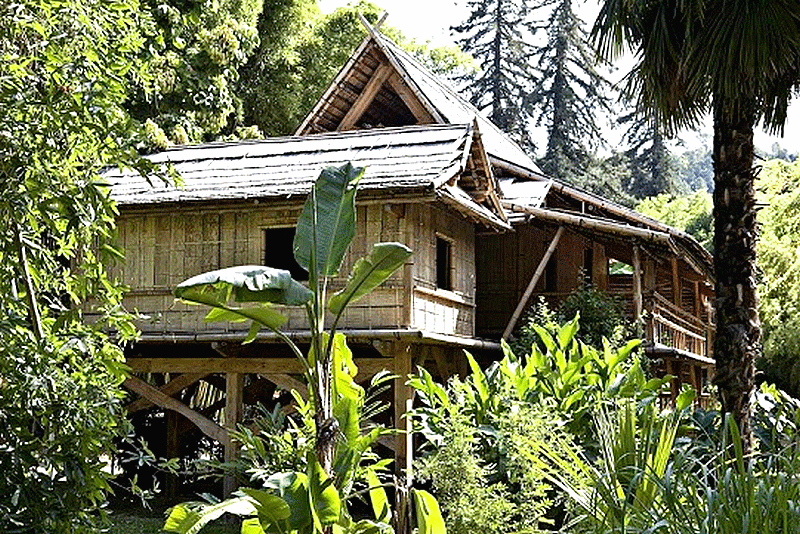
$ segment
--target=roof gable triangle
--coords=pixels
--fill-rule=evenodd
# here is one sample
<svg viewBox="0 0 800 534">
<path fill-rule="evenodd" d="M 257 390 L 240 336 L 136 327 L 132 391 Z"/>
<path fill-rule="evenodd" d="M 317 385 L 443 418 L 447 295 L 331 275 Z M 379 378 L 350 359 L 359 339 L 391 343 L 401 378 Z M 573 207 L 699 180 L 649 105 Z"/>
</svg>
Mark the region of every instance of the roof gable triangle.
<svg viewBox="0 0 800 534">
<path fill-rule="evenodd" d="M 403 68 L 382 45 L 379 34 L 366 23 L 369 33 L 334 79 L 326 91 L 295 132 L 297 136 L 335 131 L 430 124 L 443 124 L 447 123 L 413 83 Z"/>
<path fill-rule="evenodd" d="M 520 168 L 527 174 L 543 176 L 533 160 L 511 139 L 454 90 L 407 53 L 373 27 L 361 17 L 368 34 L 297 129 L 296 136 L 344 130 L 424 124 L 465 124 L 477 120 L 484 137 L 484 144 L 493 164 L 506 168 Z"/>
</svg>

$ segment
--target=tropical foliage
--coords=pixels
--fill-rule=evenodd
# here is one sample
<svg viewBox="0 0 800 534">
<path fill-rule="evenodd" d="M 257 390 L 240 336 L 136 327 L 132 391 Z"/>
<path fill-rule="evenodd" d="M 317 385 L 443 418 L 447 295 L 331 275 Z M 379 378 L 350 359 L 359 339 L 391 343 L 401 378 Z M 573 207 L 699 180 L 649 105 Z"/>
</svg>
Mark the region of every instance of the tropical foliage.
<svg viewBox="0 0 800 534">
<path fill-rule="evenodd" d="M 712 433 L 679 404 L 675 412 L 662 414 L 652 410 L 638 410 L 630 403 L 615 413 L 608 413 L 598 418 L 596 423 L 597 433 L 603 437 L 602 453 L 598 462 L 590 461 L 577 449 L 564 457 L 543 449 L 532 451 L 531 460 L 542 464 L 555 484 L 568 493 L 582 512 L 575 517 L 573 527 L 575 532 L 632 533 L 658 532 L 677 533 L 715 532 L 722 533 L 796 532 L 800 513 L 795 504 L 800 491 L 797 475 L 798 459 L 796 447 L 764 451 L 749 457 L 744 454 L 742 440 L 735 425 L 729 417 Z M 571 482 L 579 476 L 592 481 L 588 488 Z M 711 414 L 716 423 L 720 418 Z"/>
<path fill-rule="evenodd" d="M 444 385 L 436 383 L 428 372 L 422 368 L 409 382 L 419 394 L 421 406 L 415 410 L 415 427 L 428 439 L 418 466 L 422 477 L 431 480 L 434 493 L 441 502 L 449 530 L 453 532 L 506 532 L 535 530 L 563 518 L 563 500 L 553 493 L 554 488 L 539 466 L 529 458 L 531 450 L 548 450 L 555 454 L 566 454 L 579 442 L 581 450 L 598 451 L 599 438 L 592 428 L 593 417 L 604 410 L 614 408 L 619 400 L 628 398 L 648 406 L 658 397 L 668 379 L 647 380 L 633 351 L 639 344 L 635 340 L 616 350 L 606 342 L 601 352 L 577 340 L 578 322 L 577 317 L 552 332 L 535 324 L 539 339 L 524 356 L 518 357 L 506 345 L 504 358 L 483 371 L 471 355 L 467 354 L 472 372 L 465 380 L 453 377 Z M 484 505 L 478 511 L 471 506 L 478 498 Z M 572 481 L 585 480 L 582 475 Z"/>
<path fill-rule="evenodd" d="M 780 160 L 771 160 L 764 165 L 755 184 L 757 201 L 763 206 L 758 215 L 761 237 L 758 247 L 758 262 L 760 273 L 758 280 L 759 308 L 764 334 L 763 344 L 764 356 L 758 365 L 767 381 L 778 384 L 781 388 L 796 396 L 800 393 L 800 342 L 797 303 L 800 296 L 800 281 L 796 259 L 800 253 L 799 230 L 796 226 L 798 211 L 797 189 L 800 179 L 798 164 Z M 711 194 L 701 191 L 688 196 L 674 196 L 664 195 L 644 200 L 636 208 L 643 213 L 686 231 L 707 247 L 711 247 L 712 205 Z"/>
<path fill-rule="evenodd" d="M 132 116 L 144 123 L 148 121 L 148 145 L 161 150 L 169 144 L 195 143 L 215 138 L 237 115 L 242 116 L 241 102 L 236 93 L 238 70 L 258 44 L 257 21 L 262 8 L 261 0 L 235 0 L 187 2 L 171 0 L 167 1 L 145 0 L 141 5 L 149 70 L 153 75 L 144 80 L 132 77 L 132 85 L 136 90 L 126 105 Z"/>
<path fill-rule="evenodd" d="M 703 189 L 689 195 L 682 195 L 662 194 L 642 200 L 636 207 L 637 211 L 686 232 L 697 240 L 706 250 L 713 251 L 713 224 L 712 207 L 713 201 L 710 193 Z"/>
</svg>

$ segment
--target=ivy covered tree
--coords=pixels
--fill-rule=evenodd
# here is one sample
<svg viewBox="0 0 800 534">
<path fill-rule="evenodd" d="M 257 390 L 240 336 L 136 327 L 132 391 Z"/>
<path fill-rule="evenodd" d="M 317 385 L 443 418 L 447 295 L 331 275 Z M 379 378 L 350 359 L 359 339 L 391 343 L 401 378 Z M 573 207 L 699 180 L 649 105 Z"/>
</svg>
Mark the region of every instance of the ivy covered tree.
<svg viewBox="0 0 800 534">
<path fill-rule="evenodd" d="M 591 189 L 596 180 L 589 178 L 586 172 L 590 164 L 590 150 L 600 144 L 602 137 L 597 118 L 605 111 L 610 112 L 609 83 L 597 70 L 597 56 L 587 43 L 587 35 L 582 22 L 573 9 L 573 0 L 556 0 L 546 24 L 547 42 L 533 52 L 530 63 L 540 71 L 532 91 L 532 103 L 535 107 L 538 123 L 547 125 L 548 141 L 545 157 L 540 160 L 540 168 L 555 178 Z"/>
<path fill-rule="evenodd" d="M 236 93 L 238 71 L 258 44 L 257 20 L 262 8 L 262 0 L 143 0 L 141 8 L 144 16 L 149 16 L 150 22 L 146 27 L 146 52 L 149 56 L 151 77 L 144 81 L 135 79 L 137 90 L 126 105 L 133 117 L 148 124 L 148 143 L 154 148 L 164 148 L 171 143 L 199 142 L 216 138 L 232 123 L 241 124 L 242 107 L 240 98 Z"/>
<path fill-rule="evenodd" d="M 97 173 L 106 165 L 139 165 L 142 172 L 147 171 L 130 144 L 140 136 L 123 110 L 126 78 L 146 76 L 144 65 L 137 60 L 144 51 L 139 30 L 145 23 L 135 1 L 125 0 L 22 0 L 0 4 L 0 216 L 4 223 L 0 229 L 0 473 L 0 531 L 27 533 L 98 533 L 110 477 L 102 458 L 109 455 L 115 438 L 125 431 L 119 386 L 124 377 L 122 350 L 104 332 L 106 328 L 116 330 L 118 342 L 129 339 L 136 333 L 120 307 L 121 287 L 106 276 L 103 265 L 120 254 L 112 244 L 115 210 Z M 97 322 L 87 324 L 81 314 L 90 304 L 97 313 Z"/>
<path fill-rule="evenodd" d="M 524 147 L 533 148 L 533 143 L 527 130 L 533 113 L 531 93 L 539 74 L 530 67 L 529 58 L 536 52 L 532 38 L 538 27 L 532 20 L 532 11 L 540 4 L 532 5 L 530 0 L 469 0 L 470 14 L 466 21 L 451 28 L 458 37 L 458 43 L 464 51 L 473 56 L 480 70 L 476 75 L 464 78 L 467 83 L 466 91 L 471 102 L 480 110 L 486 112 L 493 123 L 508 133 Z"/>
</svg>

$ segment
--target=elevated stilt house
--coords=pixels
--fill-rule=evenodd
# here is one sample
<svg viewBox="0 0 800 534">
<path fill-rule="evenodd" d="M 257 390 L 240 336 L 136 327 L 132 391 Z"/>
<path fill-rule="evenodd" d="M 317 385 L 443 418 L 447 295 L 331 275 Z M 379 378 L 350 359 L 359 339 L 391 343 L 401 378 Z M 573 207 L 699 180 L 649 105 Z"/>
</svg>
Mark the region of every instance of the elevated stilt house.
<svg viewBox="0 0 800 534">
<path fill-rule="evenodd" d="M 500 338 L 509 335 L 531 297 L 542 295 L 554 303 L 585 281 L 626 301 L 630 315 L 643 320 L 647 351 L 656 357 L 663 370 L 702 389 L 712 370 L 710 309 L 712 266 L 709 255 L 691 237 L 606 200 L 549 179 L 521 149 L 451 89 L 371 27 L 368 34 L 292 137 L 177 147 L 151 157 L 156 162 L 170 162 L 182 176 L 183 187 L 151 184 L 131 172 L 107 175 L 119 208 L 119 237 L 128 259 L 115 273 L 131 287 L 124 305 L 149 317 L 141 321 L 142 339 L 129 351 L 127 362 L 134 372 L 166 375 L 161 388 L 134 376 L 125 385 L 141 397 L 128 407 L 133 412 L 155 404 L 168 412 L 167 454 L 176 452 L 181 433 L 193 425 L 225 446 L 229 458 L 235 453 L 227 432 L 241 417 L 243 403 L 272 397 L 277 388 L 302 388 L 299 365 L 277 339 L 264 332 L 253 344 L 242 346 L 243 325 L 203 323 L 204 309 L 175 302 L 171 291 L 182 280 L 205 271 L 236 265 L 259 264 L 285 268 L 303 278 L 292 257 L 293 227 L 307 193 L 322 167 L 350 162 L 367 168 L 357 196 L 357 233 L 343 273 L 377 241 L 399 241 L 413 249 L 412 259 L 380 288 L 348 310 L 343 325 L 363 380 L 384 368 L 403 377 L 421 364 L 443 379 L 466 370 L 465 349 L 484 361 L 500 356 Z M 399 425 L 412 396 L 402 379 L 394 382 L 392 423 Z M 307 335 L 304 314 L 288 309 L 290 336 L 302 343 Z M 209 400 L 191 406 L 175 398 L 189 387 L 204 391 Z M 391 445 L 401 462 L 408 457 L 406 438 L 399 436 Z M 612 259 L 629 265 L 629 274 L 609 274 Z"/>
</svg>

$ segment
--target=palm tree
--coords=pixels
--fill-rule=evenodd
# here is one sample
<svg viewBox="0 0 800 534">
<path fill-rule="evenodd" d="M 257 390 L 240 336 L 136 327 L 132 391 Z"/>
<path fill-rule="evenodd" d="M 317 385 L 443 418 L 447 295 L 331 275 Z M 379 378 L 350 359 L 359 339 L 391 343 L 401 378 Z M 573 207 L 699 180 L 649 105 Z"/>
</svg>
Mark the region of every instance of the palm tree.
<svg viewBox="0 0 800 534">
<path fill-rule="evenodd" d="M 757 311 L 755 252 L 757 229 L 753 182 L 755 177 L 753 131 L 759 120 L 772 132 L 782 132 L 789 100 L 800 89 L 800 2 L 792 0 L 605 0 L 592 32 L 601 54 L 613 59 L 627 46 L 636 54 L 637 63 L 628 77 L 627 90 L 638 99 L 638 108 L 653 110 L 672 133 L 679 127 L 693 126 L 710 109 L 714 120 L 713 158 L 715 179 L 714 202 L 715 233 L 714 250 L 717 331 L 714 346 L 717 368 L 715 382 L 719 388 L 723 413 L 731 413 L 750 447 L 750 397 L 754 384 L 754 361 L 760 350 L 760 324 Z"/>
</svg>

